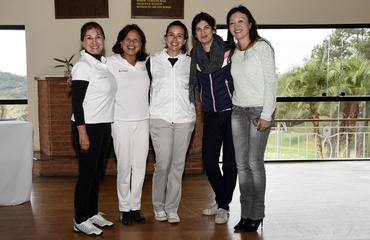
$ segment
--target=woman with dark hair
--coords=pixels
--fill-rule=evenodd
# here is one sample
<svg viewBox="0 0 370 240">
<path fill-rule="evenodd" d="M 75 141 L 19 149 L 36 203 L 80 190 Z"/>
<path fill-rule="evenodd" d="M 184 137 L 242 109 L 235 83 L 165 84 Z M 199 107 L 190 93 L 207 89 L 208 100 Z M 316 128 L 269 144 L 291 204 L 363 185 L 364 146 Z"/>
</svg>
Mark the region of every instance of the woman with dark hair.
<svg viewBox="0 0 370 240">
<path fill-rule="evenodd" d="M 112 125 L 112 134 L 117 161 L 117 190 L 121 223 L 127 225 L 132 224 L 132 218 L 139 223 L 145 223 L 145 219 L 141 211 L 141 202 L 142 188 L 145 176 L 146 168 L 146 163 L 149 146 L 149 107 L 148 98 L 150 81 L 146 70 L 145 63 L 147 55 L 145 47 L 146 39 L 142 30 L 136 24 L 131 24 L 124 27 L 117 36 L 117 40 L 112 49 L 115 54 L 108 58 L 108 68 L 115 78 L 117 83 L 117 93 L 115 97 L 114 122 Z"/>
<path fill-rule="evenodd" d="M 215 221 L 218 225 L 227 223 L 229 215 L 229 205 L 232 200 L 233 192 L 235 188 L 237 175 L 231 127 L 231 115 L 232 105 L 233 81 L 230 72 L 231 63 L 230 62 L 231 48 L 220 36 L 216 35 L 215 23 L 215 19 L 207 13 L 201 12 L 194 17 L 192 23 L 192 31 L 193 37 L 197 40 L 191 53 L 191 77 L 192 87 L 199 88 L 202 110 L 204 114 L 203 125 L 203 139 L 202 154 L 205 170 L 215 195 L 215 203 L 208 208 L 203 210 L 203 215 L 215 215 Z M 219 162 L 221 148 L 223 148 L 222 161 L 222 173 L 220 169 Z"/>
<path fill-rule="evenodd" d="M 72 134 L 79 164 L 77 184 L 76 183 L 74 202 L 75 207 L 74 230 L 77 232 L 82 232 L 88 235 L 102 235 L 102 230 L 95 226 L 106 227 L 113 226 L 113 223 L 105 219 L 98 210 L 99 181 L 109 150 L 111 135 L 111 124 L 113 121 L 113 116 L 114 96 L 116 92 L 116 84 L 113 76 L 108 70 L 103 54 L 105 36 L 102 28 L 97 22 L 88 22 L 82 26 L 80 36 L 82 48 L 80 60 L 76 63 L 72 70 Z"/>
<path fill-rule="evenodd" d="M 154 216 L 157 221 L 167 221 L 170 223 L 180 223 L 180 218 L 178 212 L 181 196 L 182 177 L 185 165 L 185 159 L 195 122 L 195 109 L 194 105 L 189 98 L 189 86 L 190 58 L 186 53 L 187 48 L 188 32 L 186 27 L 181 21 L 173 21 L 168 26 L 164 38 L 166 46 L 163 50 L 151 56 L 147 62 L 147 68 L 151 79 L 150 100 L 150 133 L 155 153 L 155 165 L 152 184 L 152 202 L 154 210 Z"/>
<path fill-rule="evenodd" d="M 231 9 L 227 15 L 228 35 L 229 39 L 235 38 L 236 42 L 235 46 L 235 50 L 232 57 L 231 72 L 234 82 L 235 89 L 233 98 L 232 129 L 235 151 L 239 181 L 241 209 L 241 218 L 238 224 L 234 227 L 235 230 L 256 231 L 261 223 L 265 215 L 265 200 L 266 178 L 264 163 L 264 154 L 273 119 L 276 105 L 277 79 L 275 69 L 274 51 L 270 43 L 258 35 L 256 22 L 249 10 L 243 6 L 239 6 Z"/>
</svg>

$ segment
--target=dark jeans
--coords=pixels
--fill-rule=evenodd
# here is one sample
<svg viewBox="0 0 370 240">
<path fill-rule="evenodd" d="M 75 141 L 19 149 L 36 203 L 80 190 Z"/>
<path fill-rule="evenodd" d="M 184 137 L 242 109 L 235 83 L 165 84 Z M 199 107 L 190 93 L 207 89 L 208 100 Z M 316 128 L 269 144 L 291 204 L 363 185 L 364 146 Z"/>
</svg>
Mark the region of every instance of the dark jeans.
<svg viewBox="0 0 370 240">
<path fill-rule="evenodd" d="M 74 201 L 75 209 L 75 222 L 80 223 L 97 214 L 98 210 L 98 203 L 99 181 L 108 156 L 108 152 L 110 148 L 111 134 L 111 123 L 90 124 L 86 124 L 86 128 L 90 143 L 89 151 L 81 151 L 79 143 L 79 137 L 76 124 L 72 123 L 72 134 L 77 157 L 79 164 L 77 184 L 76 184 Z"/>
<path fill-rule="evenodd" d="M 231 111 L 225 111 L 223 112 L 205 112 L 204 115 L 203 138 L 203 147 L 202 151 L 204 166 L 210 183 L 216 196 L 216 202 L 219 208 L 229 210 L 229 205 L 232 200 L 233 193 L 236 185 L 237 173 L 231 126 Z M 223 146 L 222 169 L 222 174 L 219 166 L 219 160 L 221 148 Z"/>
</svg>

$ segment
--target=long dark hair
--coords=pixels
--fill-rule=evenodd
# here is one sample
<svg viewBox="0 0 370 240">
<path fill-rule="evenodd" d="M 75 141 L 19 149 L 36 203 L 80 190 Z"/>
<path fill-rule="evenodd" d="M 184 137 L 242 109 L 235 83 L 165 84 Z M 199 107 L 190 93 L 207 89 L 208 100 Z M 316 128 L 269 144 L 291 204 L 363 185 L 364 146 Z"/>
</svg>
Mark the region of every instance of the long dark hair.
<svg viewBox="0 0 370 240">
<path fill-rule="evenodd" d="M 129 32 L 134 31 L 138 32 L 138 33 L 140 36 L 142 45 L 140 50 L 137 54 L 137 60 L 140 61 L 144 61 L 148 55 L 146 51 L 146 38 L 144 33 L 138 25 L 134 24 L 129 24 L 125 26 L 118 34 L 116 42 L 113 46 L 112 49 L 113 52 L 117 54 L 122 54 L 123 52 L 123 50 L 120 43 L 121 43 L 122 40 L 125 39 Z"/>
<path fill-rule="evenodd" d="M 187 48 L 188 41 L 187 41 L 189 37 L 187 28 L 181 21 L 177 20 L 172 22 L 167 26 L 166 30 L 165 37 L 167 36 L 169 29 L 173 26 L 178 26 L 182 28 L 184 32 L 184 36 L 185 42 L 181 49 L 182 53 L 187 53 L 188 47 Z"/>
<path fill-rule="evenodd" d="M 237 12 L 239 12 L 245 15 L 249 21 L 251 25 L 250 26 L 250 32 L 249 34 L 251 41 L 252 44 L 261 38 L 258 33 L 257 28 L 257 24 L 255 19 L 252 15 L 250 11 L 244 6 L 243 5 L 239 5 L 239 6 L 233 8 L 228 12 L 226 20 L 227 25 L 228 29 L 227 38 L 228 42 L 234 42 L 234 38 L 230 31 L 230 21 L 231 15 L 232 15 Z"/>
</svg>

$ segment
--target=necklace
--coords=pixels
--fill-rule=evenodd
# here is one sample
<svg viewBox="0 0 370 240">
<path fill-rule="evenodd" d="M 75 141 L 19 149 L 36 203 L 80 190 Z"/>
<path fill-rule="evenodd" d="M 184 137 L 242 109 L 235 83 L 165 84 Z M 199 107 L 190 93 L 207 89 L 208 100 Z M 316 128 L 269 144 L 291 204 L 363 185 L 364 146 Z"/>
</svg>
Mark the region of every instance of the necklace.
<svg viewBox="0 0 370 240">
<path fill-rule="evenodd" d="M 249 42 L 245 48 L 242 48 L 240 44 L 240 43 L 239 41 L 237 45 L 239 50 L 239 51 L 243 52 L 243 59 L 246 60 L 248 59 L 248 52 L 250 51 L 246 51 L 253 46 L 253 45 L 252 41 L 249 41 Z"/>
<path fill-rule="evenodd" d="M 252 41 L 249 41 L 249 42 L 245 48 L 242 48 L 240 44 L 240 42 L 238 42 L 238 49 L 241 51 L 245 51 L 249 49 L 253 44 Z"/>
</svg>

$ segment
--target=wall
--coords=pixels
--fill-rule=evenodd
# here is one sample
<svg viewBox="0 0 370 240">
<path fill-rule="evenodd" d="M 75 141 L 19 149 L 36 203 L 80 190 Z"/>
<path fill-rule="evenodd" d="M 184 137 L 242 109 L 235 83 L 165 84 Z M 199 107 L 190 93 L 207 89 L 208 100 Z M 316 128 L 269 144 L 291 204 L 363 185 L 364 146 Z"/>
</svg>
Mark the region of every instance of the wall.
<svg viewBox="0 0 370 240">
<path fill-rule="evenodd" d="M 27 58 L 28 94 L 30 113 L 30 119 L 34 127 L 34 140 L 35 150 L 39 150 L 38 100 L 37 91 L 37 83 L 33 77 L 49 74 L 62 74 L 62 70 L 54 68 L 55 63 L 51 58 L 56 57 L 68 57 L 79 51 L 79 30 L 82 24 L 92 19 L 55 20 L 54 15 L 54 0 L 0 0 L 0 25 L 25 25 L 26 29 L 27 51 Z M 251 0 L 246 2 L 259 24 L 321 24 L 350 23 L 370 23 L 370 1 L 366 0 L 285 0 L 276 1 L 266 0 Z M 142 27 L 148 39 L 147 50 L 152 53 L 163 47 L 162 39 L 166 25 L 172 20 L 155 20 L 131 19 L 130 6 L 131 0 L 109 0 L 109 19 L 96 19 L 103 27 L 107 36 L 106 43 L 107 55 L 113 54 L 110 50 L 118 32 L 127 23 L 137 23 Z M 184 23 L 190 28 L 192 17 L 200 11 L 207 11 L 216 18 L 217 23 L 225 24 L 225 16 L 230 8 L 236 5 L 246 3 L 245 1 L 227 0 L 205 0 L 201 1 L 191 0 L 185 0 L 185 14 Z M 213 11 L 209 11 L 212 6 Z"/>
</svg>

